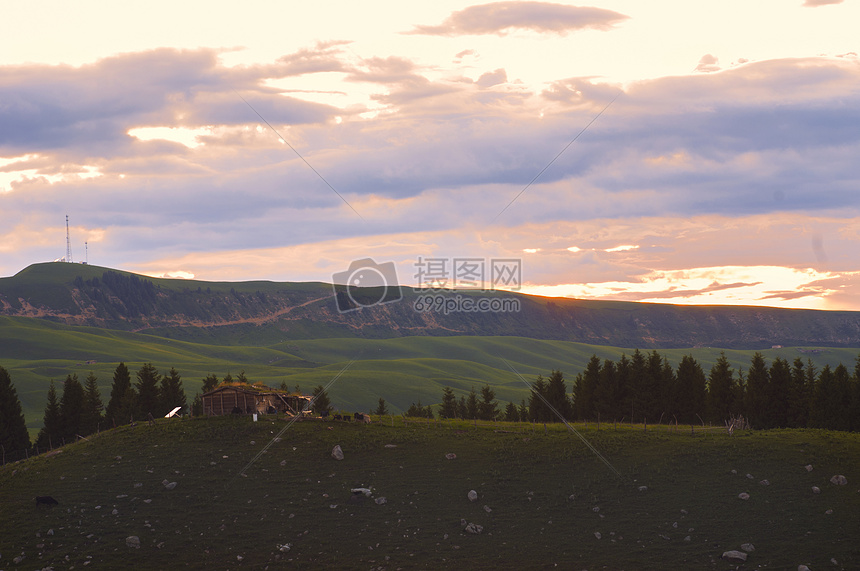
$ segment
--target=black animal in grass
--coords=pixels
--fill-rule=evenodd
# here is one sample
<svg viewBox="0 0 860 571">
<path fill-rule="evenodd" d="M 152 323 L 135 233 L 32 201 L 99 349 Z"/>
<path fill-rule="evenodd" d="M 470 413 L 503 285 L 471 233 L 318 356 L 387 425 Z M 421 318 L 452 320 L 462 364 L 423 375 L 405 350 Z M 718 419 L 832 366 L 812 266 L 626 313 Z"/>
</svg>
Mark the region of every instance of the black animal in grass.
<svg viewBox="0 0 860 571">
<path fill-rule="evenodd" d="M 41 504 L 51 507 L 60 503 L 57 500 L 50 496 L 36 496 L 35 499 L 37 506 Z"/>
</svg>

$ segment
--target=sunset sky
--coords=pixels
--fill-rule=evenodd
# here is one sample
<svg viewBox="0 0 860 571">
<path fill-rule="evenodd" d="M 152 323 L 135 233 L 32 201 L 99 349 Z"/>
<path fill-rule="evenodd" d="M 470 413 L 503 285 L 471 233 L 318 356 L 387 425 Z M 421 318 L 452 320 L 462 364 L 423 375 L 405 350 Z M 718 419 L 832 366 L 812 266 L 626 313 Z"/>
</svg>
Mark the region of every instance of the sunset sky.
<svg viewBox="0 0 860 571">
<path fill-rule="evenodd" d="M 11 276 L 30 264 L 62 258 L 66 252 L 65 215 L 69 216 L 74 261 L 162 276 L 218 280 L 327 281 L 359 258 L 395 263 L 401 284 L 414 284 L 418 259 L 522 259 L 523 291 L 542 295 L 691 304 L 738 304 L 860 311 L 860 2 L 848 0 L 597 1 L 583 4 L 548 2 L 378 1 L 117 2 L 36 0 L 5 5 L 0 43 L 0 276 Z"/>
</svg>

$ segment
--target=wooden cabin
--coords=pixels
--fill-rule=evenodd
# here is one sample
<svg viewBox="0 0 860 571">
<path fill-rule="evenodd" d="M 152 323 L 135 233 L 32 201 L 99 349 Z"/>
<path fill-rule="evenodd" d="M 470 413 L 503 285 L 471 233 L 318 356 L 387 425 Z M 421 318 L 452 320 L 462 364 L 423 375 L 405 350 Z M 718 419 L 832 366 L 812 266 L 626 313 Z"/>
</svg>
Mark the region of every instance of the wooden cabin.
<svg viewBox="0 0 860 571">
<path fill-rule="evenodd" d="M 276 390 L 263 385 L 231 384 L 219 386 L 201 396 L 203 411 L 203 415 L 252 414 L 287 414 L 294 415 L 304 410 L 311 397 Z"/>
</svg>

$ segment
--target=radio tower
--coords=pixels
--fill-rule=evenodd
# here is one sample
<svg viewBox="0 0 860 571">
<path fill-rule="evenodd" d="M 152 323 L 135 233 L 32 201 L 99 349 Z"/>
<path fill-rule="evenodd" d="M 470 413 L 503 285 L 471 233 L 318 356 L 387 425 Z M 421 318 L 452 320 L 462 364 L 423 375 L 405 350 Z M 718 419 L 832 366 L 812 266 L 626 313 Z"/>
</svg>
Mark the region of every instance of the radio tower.
<svg viewBox="0 0 860 571">
<path fill-rule="evenodd" d="M 69 231 L 68 215 L 66 215 L 66 224 L 67 242 L 66 263 L 73 263 Z"/>
</svg>

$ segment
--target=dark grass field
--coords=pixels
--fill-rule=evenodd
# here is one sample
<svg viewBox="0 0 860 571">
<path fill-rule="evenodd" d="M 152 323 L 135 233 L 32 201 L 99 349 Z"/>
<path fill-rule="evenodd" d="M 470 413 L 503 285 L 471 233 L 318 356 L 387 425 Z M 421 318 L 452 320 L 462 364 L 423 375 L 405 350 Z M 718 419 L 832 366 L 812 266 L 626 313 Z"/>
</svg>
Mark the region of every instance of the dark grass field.
<svg viewBox="0 0 860 571">
<path fill-rule="evenodd" d="M 860 435 L 806 430 L 727 433 L 680 428 L 577 425 L 577 430 L 607 458 L 609 468 L 564 426 L 443 422 L 405 424 L 401 416 L 376 419 L 371 425 L 307 420 L 288 427 L 286 420 L 243 417 L 162 421 L 117 429 L 62 448 L 61 452 L 0 468 L 0 569 L 239 568 L 414 569 L 796 569 L 802 563 L 813 569 L 860 569 Z M 723 561 L 719 556 L 748 542 L 756 546 L 745 565 Z M 51 495 L 61 503 L 57 507 L 36 506 L 35 495 Z M 480 535 L 465 532 L 463 521 L 484 527 Z M 330 451 L 339 443 L 346 458 L 334 461 Z M 358 486 L 372 489 L 370 499 L 350 492 Z M 836 473 L 847 476 L 848 486 L 828 482 Z M 128 536 L 140 537 L 140 549 L 126 546 Z M 478 492 L 477 502 L 467 499 L 469 490 Z M 168 491 L 162 481 L 178 483 Z"/>
</svg>

